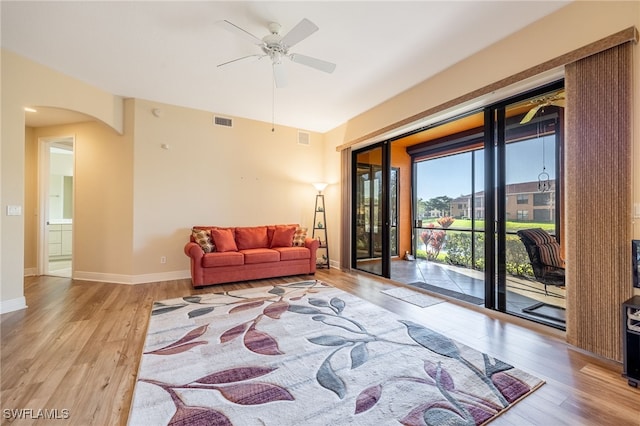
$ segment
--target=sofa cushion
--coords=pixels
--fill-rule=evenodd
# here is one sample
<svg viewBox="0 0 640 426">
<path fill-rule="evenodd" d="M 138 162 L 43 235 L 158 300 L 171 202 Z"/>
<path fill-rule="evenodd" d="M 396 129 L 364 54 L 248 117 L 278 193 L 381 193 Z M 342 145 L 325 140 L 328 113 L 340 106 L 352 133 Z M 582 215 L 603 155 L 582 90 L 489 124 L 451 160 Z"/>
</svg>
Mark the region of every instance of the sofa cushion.
<svg viewBox="0 0 640 426">
<path fill-rule="evenodd" d="M 276 226 L 273 235 L 270 246 L 271 248 L 280 247 L 291 247 L 293 243 L 293 238 L 297 228 L 296 226 Z"/>
<path fill-rule="evenodd" d="M 543 244 L 538 245 L 540 260 L 543 264 L 551 266 L 563 268 L 564 264 L 560 254 L 560 246 L 554 239 L 551 243 Z"/>
<path fill-rule="evenodd" d="M 246 249 L 239 252 L 244 255 L 244 264 L 254 264 L 261 263 L 276 262 L 280 261 L 280 253 L 277 251 L 265 248 L 256 248 L 252 249 Z"/>
<path fill-rule="evenodd" d="M 518 235 L 519 234 L 533 241 L 537 245 L 546 244 L 554 242 L 557 242 L 554 237 L 547 232 L 540 228 L 534 228 L 532 229 L 526 229 L 518 231 Z"/>
<path fill-rule="evenodd" d="M 217 228 L 211 230 L 211 235 L 214 243 L 216 247 L 216 251 L 218 252 L 239 251 L 235 241 L 233 229 L 229 228 Z"/>
<path fill-rule="evenodd" d="M 268 248 L 267 226 L 260 226 L 258 227 L 237 227 L 235 230 L 235 239 L 238 249 L 241 250 L 257 248 Z"/>
<path fill-rule="evenodd" d="M 294 235 L 292 245 L 295 246 L 299 247 L 303 247 L 305 246 L 305 242 L 307 235 L 307 228 L 305 227 L 298 227 L 295 232 Z"/>
<path fill-rule="evenodd" d="M 273 249 L 280 253 L 280 260 L 283 261 L 291 260 L 308 259 L 310 258 L 310 250 L 305 247 L 279 247 Z"/>
<path fill-rule="evenodd" d="M 192 234 L 193 240 L 198 243 L 205 253 L 209 253 L 215 251 L 215 247 L 211 235 L 210 230 L 192 228 Z"/>
<path fill-rule="evenodd" d="M 268 238 L 270 242 L 273 240 L 273 236 L 276 228 L 280 226 L 297 228 L 300 225 L 296 224 L 277 224 L 275 225 L 269 225 L 267 226 L 267 230 Z"/>
<path fill-rule="evenodd" d="M 202 267 L 210 267 L 233 266 L 238 266 L 244 264 L 244 257 L 242 253 L 235 251 L 230 251 L 228 252 L 218 252 L 208 253 L 203 256 L 202 263 Z"/>
</svg>

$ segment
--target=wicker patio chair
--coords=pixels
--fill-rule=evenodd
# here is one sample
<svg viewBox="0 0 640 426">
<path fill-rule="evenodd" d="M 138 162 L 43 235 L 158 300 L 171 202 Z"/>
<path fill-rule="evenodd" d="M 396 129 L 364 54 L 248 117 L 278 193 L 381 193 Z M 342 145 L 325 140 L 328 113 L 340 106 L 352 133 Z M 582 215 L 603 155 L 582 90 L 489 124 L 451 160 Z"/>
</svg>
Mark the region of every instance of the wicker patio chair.
<svg viewBox="0 0 640 426">
<path fill-rule="evenodd" d="M 540 228 L 529 229 L 521 230 L 517 232 L 527 251 L 536 280 L 544 284 L 545 295 L 547 293 L 547 285 L 565 287 L 565 263 L 560 254 L 560 246 L 554 237 Z"/>
</svg>

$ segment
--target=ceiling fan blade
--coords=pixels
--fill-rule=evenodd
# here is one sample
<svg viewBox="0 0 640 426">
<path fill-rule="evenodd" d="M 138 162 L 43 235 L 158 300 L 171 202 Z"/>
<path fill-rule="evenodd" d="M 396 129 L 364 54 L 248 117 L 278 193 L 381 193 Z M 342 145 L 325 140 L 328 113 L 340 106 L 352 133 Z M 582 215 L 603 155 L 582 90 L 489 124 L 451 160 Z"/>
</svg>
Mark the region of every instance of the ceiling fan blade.
<svg viewBox="0 0 640 426">
<path fill-rule="evenodd" d="M 560 98 L 549 103 L 552 105 L 558 106 L 564 108 L 566 107 L 566 103 L 565 98 Z"/>
<path fill-rule="evenodd" d="M 246 39 L 252 43 L 258 45 L 263 45 L 263 41 L 259 38 L 238 26 L 226 20 L 219 21 L 219 23 L 222 27 L 231 32 L 237 35 Z"/>
<path fill-rule="evenodd" d="M 282 88 L 286 87 L 287 83 L 287 78 L 286 71 L 282 63 L 273 63 L 273 73 L 275 84 L 277 88 Z"/>
<path fill-rule="evenodd" d="M 281 43 L 288 48 L 293 46 L 306 38 L 315 32 L 319 29 L 315 24 L 308 20 L 309 19 L 304 18 L 282 38 Z"/>
<path fill-rule="evenodd" d="M 216 65 L 219 67 L 226 65 L 243 60 L 249 58 L 256 57 L 260 58 L 265 56 L 267 55 L 254 54 L 252 55 L 250 55 L 242 57 L 229 61 Z"/>
<path fill-rule="evenodd" d="M 527 123 L 532 120 L 535 115 L 537 112 L 543 105 L 537 105 L 539 106 L 535 106 L 529 110 L 529 111 L 520 122 L 520 124 L 524 124 Z"/>
<path fill-rule="evenodd" d="M 289 56 L 292 61 L 298 63 L 329 73 L 331 73 L 336 69 L 336 64 L 315 58 L 304 55 L 298 54 L 290 54 Z"/>
</svg>

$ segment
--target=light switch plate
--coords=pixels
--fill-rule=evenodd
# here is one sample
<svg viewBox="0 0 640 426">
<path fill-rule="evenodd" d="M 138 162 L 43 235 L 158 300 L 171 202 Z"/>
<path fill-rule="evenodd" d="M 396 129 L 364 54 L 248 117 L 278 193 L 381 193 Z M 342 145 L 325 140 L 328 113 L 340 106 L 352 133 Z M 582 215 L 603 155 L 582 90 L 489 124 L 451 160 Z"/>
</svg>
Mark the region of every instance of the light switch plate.
<svg viewBox="0 0 640 426">
<path fill-rule="evenodd" d="M 22 213 L 22 207 L 18 205 L 8 205 L 7 208 L 7 216 L 20 216 Z"/>
</svg>

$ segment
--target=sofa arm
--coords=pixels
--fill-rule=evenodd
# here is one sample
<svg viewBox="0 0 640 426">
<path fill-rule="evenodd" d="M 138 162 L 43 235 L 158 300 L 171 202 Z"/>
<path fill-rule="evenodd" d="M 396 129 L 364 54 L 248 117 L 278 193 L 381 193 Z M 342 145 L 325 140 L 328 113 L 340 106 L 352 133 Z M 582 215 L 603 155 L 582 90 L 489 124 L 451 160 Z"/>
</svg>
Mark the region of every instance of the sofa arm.
<svg viewBox="0 0 640 426">
<path fill-rule="evenodd" d="M 310 256 L 309 273 L 312 274 L 316 272 L 316 262 L 317 250 L 320 244 L 318 240 L 313 238 L 307 237 L 305 240 L 305 247 L 310 250 Z"/>
<path fill-rule="evenodd" d="M 204 285 L 204 272 L 202 266 L 202 259 L 204 255 L 204 252 L 200 245 L 194 242 L 189 242 L 185 245 L 184 250 L 185 254 L 190 258 L 190 265 L 192 281 L 193 287 L 197 286 Z"/>
<path fill-rule="evenodd" d="M 194 260 L 199 261 L 203 257 L 204 253 L 204 252 L 200 246 L 200 245 L 194 242 L 189 242 L 185 245 L 184 250 L 185 254 L 190 257 Z"/>
<path fill-rule="evenodd" d="M 317 239 L 307 237 L 305 240 L 305 247 L 309 249 L 314 252 L 316 252 L 318 248 L 320 243 L 319 242 Z"/>
</svg>

